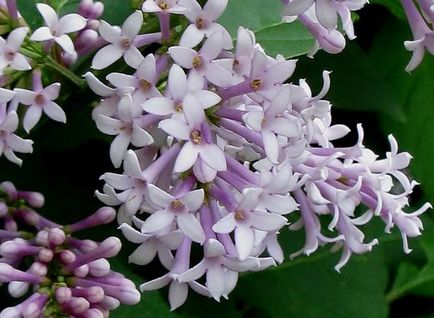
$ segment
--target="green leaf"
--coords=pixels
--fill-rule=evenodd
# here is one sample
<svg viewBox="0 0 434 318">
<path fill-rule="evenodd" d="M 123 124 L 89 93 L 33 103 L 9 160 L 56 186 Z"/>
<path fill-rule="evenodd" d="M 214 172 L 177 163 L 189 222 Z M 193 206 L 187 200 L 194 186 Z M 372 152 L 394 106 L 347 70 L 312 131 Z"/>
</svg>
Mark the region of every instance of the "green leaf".
<svg viewBox="0 0 434 318">
<path fill-rule="evenodd" d="M 287 24 L 281 22 L 281 14 L 282 4 L 278 1 L 273 1 L 251 0 L 248 2 L 241 0 L 230 0 L 225 12 L 219 20 L 228 30 L 234 38 L 236 38 L 238 27 L 242 26 L 251 30 L 256 34 L 257 40 L 270 55 L 282 54 L 287 58 L 293 57 L 305 54 L 313 47 L 314 40 L 311 34 L 298 22 Z"/>
<path fill-rule="evenodd" d="M 399 0 L 373 0 L 369 2 L 373 4 L 379 4 L 384 6 L 388 8 L 394 15 L 400 19 L 405 20 L 406 18 L 405 13 L 401 4 Z"/>
</svg>

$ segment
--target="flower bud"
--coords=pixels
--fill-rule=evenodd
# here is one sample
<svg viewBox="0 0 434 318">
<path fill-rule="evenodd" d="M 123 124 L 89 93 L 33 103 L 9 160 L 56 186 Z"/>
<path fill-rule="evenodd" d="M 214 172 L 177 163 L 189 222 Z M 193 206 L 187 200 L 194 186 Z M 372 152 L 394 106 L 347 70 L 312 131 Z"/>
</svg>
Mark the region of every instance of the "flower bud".
<svg viewBox="0 0 434 318">
<path fill-rule="evenodd" d="M 48 237 L 49 243 L 54 245 L 57 246 L 63 244 L 65 240 L 66 236 L 64 231 L 58 228 L 53 228 L 55 229 L 51 229 L 48 233 Z"/>
</svg>

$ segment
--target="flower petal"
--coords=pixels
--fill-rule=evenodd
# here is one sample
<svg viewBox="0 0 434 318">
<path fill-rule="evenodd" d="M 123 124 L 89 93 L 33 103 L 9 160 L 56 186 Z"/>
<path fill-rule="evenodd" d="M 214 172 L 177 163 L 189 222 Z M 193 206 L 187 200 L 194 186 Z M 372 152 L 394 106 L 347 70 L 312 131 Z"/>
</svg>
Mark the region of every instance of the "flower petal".
<svg viewBox="0 0 434 318">
<path fill-rule="evenodd" d="M 41 117 L 42 113 L 42 108 L 38 106 L 30 106 L 27 110 L 24 117 L 23 124 L 24 129 L 28 132 L 37 124 Z"/>
<path fill-rule="evenodd" d="M 182 35 L 181 39 L 180 40 L 179 45 L 183 47 L 192 48 L 198 45 L 203 39 L 205 35 L 204 31 L 198 29 L 194 23 L 189 25 Z"/>
<path fill-rule="evenodd" d="M 38 10 L 42 16 L 47 26 L 50 27 L 54 26 L 58 21 L 58 17 L 54 9 L 48 5 L 46 4 L 41 3 L 37 3 L 36 5 Z"/>
<path fill-rule="evenodd" d="M 284 217 L 280 215 L 272 213 L 256 211 L 250 215 L 250 219 L 252 226 L 260 230 L 271 232 L 269 231 L 276 231 L 278 230 L 286 224 L 287 224 L 287 219 Z"/>
<path fill-rule="evenodd" d="M 58 32 L 59 30 L 59 34 L 63 34 L 75 32 L 79 31 L 85 28 L 87 23 L 86 19 L 80 15 L 79 14 L 71 13 L 73 14 L 68 14 L 60 18 L 58 25 L 60 26 Z"/>
<path fill-rule="evenodd" d="M 121 166 L 124 157 L 127 151 L 129 145 L 131 141 L 131 136 L 127 134 L 123 133 L 119 134 L 119 136 L 118 134 L 112 142 L 110 148 L 110 157 L 112 161 L 114 166 L 117 168 Z"/>
<path fill-rule="evenodd" d="M 174 64 L 171 68 L 169 72 L 168 79 L 168 89 L 170 93 L 174 100 L 178 101 L 182 101 L 184 97 L 187 93 L 187 78 L 185 73 L 180 66 Z"/>
<path fill-rule="evenodd" d="M 152 214 L 146 219 L 141 228 L 142 232 L 149 233 L 154 233 L 159 231 L 165 228 L 170 225 L 173 221 L 175 217 L 175 215 L 171 212 L 167 210 L 161 210 Z"/>
<path fill-rule="evenodd" d="M 133 39 L 137 36 L 142 26 L 143 22 L 143 14 L 141 11 L 137 10 L 135 12 L 128 17 L 125 21 L 122 26 L 122 34 L 132 40 Z"/>
<path fill-rule="evenodd" d="M 147 244 L 145 243 L 141 245 L 128 257 L 128 262 L 134 264 L 143 266 L 148 264 L 154 259 L 157 254 L 157 250 L 154 245 L 155 244 Z"/>
<path fill-rule="evenodd" d="M 31 41 L 45 41 L 53 39 L 54 37 L 51 32 L 51 30 L 47 27 L 41 27 L 36 30 L 33 33 L 30 38 Z"/>
<path fill-rule="evenodd" d="M 200 158 L 210 167 L 218 171 L 226 171 L 227 168 L 226 161 L 224 153 L 217 145 L 213 144 L 209 144 L 204 147 L 200 150 Z"/>
<path fill-rule="evenodd" d="M 177 222 L 180 230 L 188 237 L 193 241 L 202 244 L 205 240 L 205 234 L 202 227 L 200 223 L 197 219 L 196 217 L 189 213 L 182 213 L 178 215 L 177 216 Z"/>
<path fill-rule="evenodd" d="M 190 130 L 188 126 L 183 122 L 178 120 L 170 119 L 165 119 L 167 120 L 163 120 L 159 123 L 158 127 L 164 131 L 168 134 L 178 139 L 185 140 L 189 140 L 190 136 Z"/>
<path fill-rule="evenodd" d="M 238 254 L 238 258 L 241 260 L 245 260 L 249 256 L 253 249 L 254 243 L 254 236 L 253 232 L 251 228 L 245 225 L 242 225 L 235 228 L 235 243 Z"/>
<path fill-rule="evenodd" d="M 234 213 L 230 213 L 217 222 L 212 228 L 213 231 L 217 233 L 226 234 L 232 232 L 237 224 L 236 219 L 235 221 Z"/>
<path fill-rule="evenodd" d="M 162 208 L 164 208 L 169 207 L 169 206 L 173 200 L 174 202 L 175 198 L 174 197 L 153 184 L 149 184 L 147 188 L 148 192 L 149 198 L 152 202 L 153 203 Z"/>
<path fill-rule="evenodd" d="M 177 199 L 179 199 L 186 204 L 190 212 L 195 212 L 202 206 L 204 198 L 204 190 L 202 189 L 198 189 L 189 192 L 182 196 Z"/>
<path fill-rule="evenodd" d="M 151 114 L 163 116 L 166 116 L 171 114 L 175 111 L 175 107 L 174 102 L 170 99 L 166 97 L 156 97 L 148 100 L 141 105 L 143 110 Z"/>
<path fill-rule="evenodd" d="M 192 167 L 195 163 L 197 160 L 199 153 L 199 152 L 197 148 L 192 142 L 188 141 L 184 145 L 177 157 L 174 168 L 174 172 L 179 173 L 186 171 Z"/>
<path fill-rule="evenodd" d="M 177 64 L 183 67 L 184 68 L 189 69 L 193 68 L 193 59 L 198 56 L 198 54 L 195 50 L 188 48 L 187 48 L 180 46 L 174 46 L 169 48 L 169 53 L 171 57 L 175 62 Z"/>
<path fill-rule="evenodd" d="M 46 115 L 52 119 L 59 122 L 64 123 L 66 123 L 66 117 L 65 113 L 61 107 L 57 104 L 54 102 L 51 101 L 44 105 L 43 109 Z"/>
<path fill-rule="evenodd" d="M 103 69 L 112 64 L 122 57 L 124 53 L 124 52 L 120 47 L 116 45 L 111 44 L 102 48 L 97 52 L 92 61 L 92 68 L 98 70 L 99 70 Z"/>
<path fill-rule="evenodd" d="M 55 42 L 67 53 L 71 55 L 73 55 L 75 51 L 74 45 L 71 39 L 68 35 L 65 34 L 54 38 Z"/>
</svg>

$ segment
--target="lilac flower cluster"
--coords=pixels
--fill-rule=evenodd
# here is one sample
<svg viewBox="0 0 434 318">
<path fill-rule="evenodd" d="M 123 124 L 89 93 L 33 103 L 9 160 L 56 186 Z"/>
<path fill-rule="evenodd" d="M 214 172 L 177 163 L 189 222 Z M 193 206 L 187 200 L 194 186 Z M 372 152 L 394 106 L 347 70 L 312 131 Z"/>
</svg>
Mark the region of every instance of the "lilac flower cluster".
<svg viewBox="0 0 434 318">
<path fill-rule="evenodd" d="M 86 54 L 103 44 L 96 30 L 99 25 L 98 17 L 103 13 L 103 3 L 90 0 L 81 0 L 78 10 L 78 14 L 72 13 L 59 18 L 55 10 L 46 4 L 38 3 L 37 8 L 42 16 L 46 25 L 37 29 L 28 37 L 29 29 L 17 9 L 16 0 L 10 0 L 0 5 L 9 13 L 7 24 L 19 26 L 10 31 L 6 39 L 0 36 L 0 158 L 3 154 L 11 162 L 21 165 L 22 160 L 17 157 L 15 153 L 31 153 L 33 149 L 31 140 L 19 137 L 16 133 L 19 128 L 20 122 L 19 114 L 24 113 L 22 120 L 22 125 L 27 134 L 38 123 L 43 113 L 57 122 L 66 123 L 66 114 L 59 105 L 54 102 L 59 96 L 61 84 L 57 82 L 44 87 L 41 75 L 41 68 L 50 67 L 62 73 L 68 72 L 67 68 L 75 62 L 77 58 Z M 31 77 L 31 90 L 20 87 L 27 77 Z M 73 73 L 69 72 L 70 76 L 75 77 Z M 19 109 L 21 104 L 23 109 Z"/>
<path fill-rule="evenodd" d="M 106 205 L 119 206 L 118 217 L 120 228 L 127 239 L 139 245 L 129 259 L 132 264 L 145 265 L 157 257 L 168 273 L 141 285 L 141 291 L 157 289 L 169 285 L 169 299 L 172 310 L 182 305 L 187 297 L 189 287 L 200 294 L 217 299 L 226 298 L 236 285 L 239 272 L 258 271 L 284 261 L 284 253 L 278 241 L 278 232 L 288 225 L 291 230 L 304 230 L 306 239 L 304 246 L 290 256 L 309 255 L 330 242 L 335 250 L 342 249 L 342 256 L 336 267 L 338 271 L 347 263 L 351 255 L 370 251 L 378 239 L 366 242 L 361 227 L 377 216 L 386 223 L 386 233 L 395 227 L 402 233 L 405 253 L 410 252 L 406 238 L 420 235 L 422 225 L 419 216 L 431 206 L 425 203 L 417 212 L 407 213 L 403 211 L 408 204 L 408 196 L 416 184 L 401 171 L 408 166 L 411 156 L 407 153 L 399 153 L 396 140 L 390 135 L 391 150 L 383 160 L 363 145 L 363 128 L 358 126 L 359 139 L 356 145 L 348 147 L 335 147 L 332 142 L 346 136 L 350 130 L 344 125 L 332 125 L 331 104 L 324 98 L 330 86 L 329 72 L 323 72 L 324 86 L 318 95 L 313 95 L 306 81 L 300 79 L 299 84 L 285 84 L 294 71 L 296 61 L 267 55 L 248 29 L 239 27 L 236 46 L 232 51 L 227 31 L 215 21 L 225 9 L 227 1 L 209 0 L 203 8 L 194 0 L 146 0 L 143 5 L 142 11 L 157 14 L 162 33 L 140 34 L 144 14 L 136 10 L 119 29 L 102 22 L 99 31 L 110 44 L 99 51 L 93 59 L 93 68 L 100 69 L 123 57 L 126 63 L 135 70 L 133 74 L 111 73 L 107 76 L 108 86 L 91 73 L 84 74 L 91 89 L 103 98 L 93 112 L 93 118 L 101 132 L 114 136 L 110 149 L 110 156 L 115 168 L 123 167 L 122 173 L 105 173 L 100 177 L 105 183 L 102 192 L 95 193 Z M 180 37 L 178 46 L 175 33 L 170 26 L 170 14 L 184 15 L 190 23 Z M 139 50 L 147 38 L 165 44 L 156 54 L 142 55 Z M 190 264 L 193 244 L 201 247 L 203 259 L 197 264 Z M 332 10 L 347 13 L 352 7 L 346 2 L 339 1 L 340 6 Z M 291 214 L 296 221 L 290 225 L 287 217 Z M 329 221 L 326 229 L 320 224 Z M 198 282 L 204 276 L 205 284 Z"/>
<path fill-rule="evenodd" d="M 107 259 L 116 256 L 122 245 L 117 237 L 110 237 L 99 243 L 94 241 L 74 238 L 72 234 L 80 230 L 111 222 L 115 217 L 115 212 L 112 208 L 104 207 L 85 219 L 70 225 L 62 226 L 51 221 L 38 214 L 34 209 L 42 207 L 45 198 L 38 192 L 17 191 L 12 183 L 3 181 L 0 185 L 0 220 L 2 227 L 0 231 L 0 283 L 7 283 L 9 294 L 16 299 L 26 296 L 25 300 L 13 307 L 5 308 L 0 314 L 0 318 L 23 317 L 70 317 L 97 318 L 108 317 L 110 311 L 122 304 L 132 305 L 139 302 L 140 296 L 133 283 L 121 274 L 111 270 Z"/>
</svg>

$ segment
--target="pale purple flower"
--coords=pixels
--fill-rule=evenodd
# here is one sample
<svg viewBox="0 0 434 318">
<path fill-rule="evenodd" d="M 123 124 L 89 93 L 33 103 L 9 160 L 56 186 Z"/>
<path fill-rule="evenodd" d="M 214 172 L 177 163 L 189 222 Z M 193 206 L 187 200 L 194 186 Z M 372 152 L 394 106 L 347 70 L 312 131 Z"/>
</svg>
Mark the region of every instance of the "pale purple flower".
<svg viewBox="0 0 434 318">
<path fill-rule="evenodd" d="M 59 96 L 61 85 L 60 83 L 54 83 L 44 88 L 40 88 L 35 91 L 26 90 L 26 89 L 17 88 L 13 89 L 16 93 L 16 99 L 22 104 L 28 106 L 23 122 L 24 129 L 28 132 L 37 124 L 40 119 L 43 111 L 49 118 L 62 123 L 66 123 L 66 117 L 65 113 L 59 105 L 54 102 Z"/>
<path fill-rule="evenodd" d="M 204 245 L 204 259 L 187 271 L 181 274 L 178 279 L 181 282 L 190 282 L 198 279 L 206 273 L 206 285 L 211 295 L 215 300 L 219 301 L 221 297 L 228 298 L 228 295 L 236 285 L 238 278 L 238 272 L 244 272 L 259 267 L 260 263 L 255 257 L 249 257 L 241 261 L 234 257 L 227 257 L 224 246 L 218 241 L 214 239 L 208 239 Z"/>
<path fill-rule="evenodd" d="M 193 95 L 186 95 L 185 102 L 183 109 L 187 123 L 173 119 L 165 119 L 160 122 L 159 127 L 170 135 L 180 140 L 186 141 L 176 160 L 174 170 L 176 172 L 183 172 L 191 168 L 199 158 L 205 162 L 209 167 L 217 171 L 222 171 L 226 170 L 226 163 L 223 151 L 215 144 L 207 138 L 209 128 L 205 120 L 205 115 L 202 106 Z"/>
<path fill-rule="evenodd" d="M 115 87 L 119 90 L 127 91 L 130 87 L 135 90 L 131 94 L 133 103 L 135 107 L 139 106 L 149 98 L 156 97 L 161 95 L 156 86 L 159 76 L 157 72 L 155 58 L 153 54 L 150 54 L 145 57 L 139 65 L 134 75 L 128 75 L 121 73 L 112 73 L 107 76 L 107 80 Z"/>
<path fill-rule="evenodd" d="M 115 62 L 123 56 L 126 63 L 133 67 L 137 65 L 138 61 L 142 61 L 142 55 L 135 45 L 134 41 L 137 37 L 143 23 L 143 13 L 137 10 L 126 19 L 121 28 L 112 26 L 103 20 L 100 21 L 99 31 L 101 35 L 109 44 L 98 51 L 94 57 L 92 63 L 92 68 L 99 70 L 107 67 Z"/>
<path fill-rule="evenodd" d="M 5 40 L 0 36 L 0 71 L 9 66 L 13 69 L 23 71 L 30 70 L 31 66 L 25 57 L 19 51 L 23 41 L 29 30 L 29 29 L 25 27 L 21 27 L 15 29 L 9 34 L 7 39 Z"/>
<path fill-rule="evenodd" d="M 228 70 L 219 64 L 217 58 L 222 51 L 224 46 L 224 39 L 223 32 L 215 32 L 207 39 L 201 49 L 197 52 L 190 48 L 179 46 L 174 46 L 169 48 L 169 53 L 175 63 L 187 69 L 191 69 L 189 76 L 196 77 L 200 79 L 205 78 L 210 82 L 220 87 L 229 87 L 232 83 L 232 77 Z"/>
<path fill-rule="evenodd" d="M 127 239 L 131 242 L 140 245 L 128 258 L 129 262 L 138 265 L 145 265 L 151 262 L 157 255 L 162 265 L 169 269 L 172 267 L 174 259 L 171 250 L 176 250 L 183 240 L 184 236 L 179 230 L 170 232 L 163 232 L 157 235 L 145 234 L 141 231 L 137 231 L 131 226 L 124 223 L 119 228 Z M 141 229 L 145 222 L 133 216 L 133 223 Z"/>
<path fill-rule="evenodd" d="M 245 260 L 249 256 L 253 249 L 254 245 L 254 229 L 265 231 L 277 231 L 287 223 L 287 219 L 282 216 L 258 210 L 257 209 L 259 199 L 260 189 L 247 189 L 243 194 L 243 196 L 239 204 L 234 211 L 232 211 L 224 217 L 213 226 L 213 230 L 218 233 L 229 233 L 234 231 L 235 241 L 239 260 Z"/>
<path fill-rule="evenodd" d="M 194 242 L 203 243 L 205 239 L 205 235 L 201 226 L 194 214 L 200 208 L 203 203 L 204 197 L 204 193 L 203 189 L 194 190 L 180 195 L 174 196 L 160 189 L 154 185 L 148 185 L 148 189 L 149 199 L 160 208 L 158 211 L 152 213 L 141 226 L 141 230 L 146 233 L 151 233 L 160 231 L 175 222 L 181 231 Z"/>
<path fill-rule="evenodd" d="M 63 50 L 69 54 L 73 54 L 75 51 L 74 45 L 71 39 L 67 34 L 79 31 L 85 28 L 86 24 L 86 19 L 79 15 L 74 13 L 63 16 L 60 19 L 54 9 L 48 5 L 41 3 L 37 3 L 36 5 L 45 22 L 46 26 L 41 27 L 34 31 L 30 39 L 33 41 L 49 41 L 54 40 Z"/>
<path fill-rule="evenodd" d="M 290 88 L 284 86 L 265 111 L 263 109 L 250 111 L 243 116 L 243 119 L 250 128 L 262 134 L 265 151 L 269 159 L 274 163 L 278 163 L 279 149 L 279 145 L 277 135 L 284 136 L 290 138 L 298 136 L 301 132 L 296 122 L 293 121 L 289 118 L 285 118 L 283 112 L 288 109 L 289 111 L 290 99 Z"/>
<path fill-rule="evenodd" d="M 182 14 L 188 9 L 179 3 L 179 0 L 147 0 L 143 3 L 142 10 L 142 11 L 150 13 L 160 13 L 165 14 L 169 13 L 176 14 Z"/>
<path fill-rule="evenodd" d="M 191 23 L 184 32 L 180 40 L 180 46 L 191 47 L 191 48 L 196 46 L 205 38 L 216 32 L 223 32 L 224 42 L 224 49 L 232 49 L 232 40 L 230 35 L 223 26 L 215 22 L 221 15 L 227 6 L 228 0 L 211 0 L 207 1 L 203 8 L 199 4 L 196 0 L 179 0 L 180 4 L 188 9 L 183 14 L 189 19 Z"/>
<path fill-rule="evenodd" d="M 189 82 L 184 72 L 180 66 L 174 64 L 171 68 L 168 76 L 166 96 L 164 97 L 157 97 L 151 98 L 142 104 L 142 109 L 151 114 L 163 116 L 169 116 L 173 119 L 176 119 L 184 121 L 183 106 L 188 100 L 187 96 L 192 95 L 198 100 L 204 109 L 207 109 L 219 103 L 221 99 L 217 94 L 207 90 L 203 90 L 201 86 L 196 86 L 195 83 Z"/>
<path fill-rule="evenodd" d="M 110 151 L 110 156 L 115 168 L 120 166 L 130 144 L 131 144 L 137 147 L 143 147 L 153 143 L 153 138 L 146 130 L 141 127 L 141 109 L 136 106 L 133 102 L 131 95 L 126 95 L 119 101 L 118 108 L 119 119 L 112 118 L 102 114 L 95 120 L 99 130 L 109 135 L 115 135 L 116 137 L 111 144 Z"/>
</svg>

